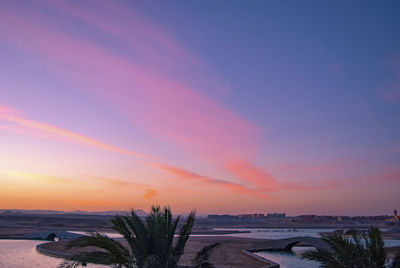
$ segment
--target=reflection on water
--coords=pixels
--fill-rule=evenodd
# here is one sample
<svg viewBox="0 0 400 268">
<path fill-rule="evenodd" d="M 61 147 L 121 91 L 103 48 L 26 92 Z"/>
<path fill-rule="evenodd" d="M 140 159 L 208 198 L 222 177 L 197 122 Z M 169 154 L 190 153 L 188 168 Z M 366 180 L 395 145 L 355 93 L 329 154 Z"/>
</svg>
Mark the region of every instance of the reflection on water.
<svg viewBox="0 0 400 268">
<path fill-rule="evenodd" d="M 310 250 L 315 248 L 309 247 L 293 247 L 291 252 L 283 252 L 279 251 L 273 252 L 260 252 L 255 254 L 259 256 L 280 264 L 280 268 L 316 268 L 320 267 L 318 262 L 304 260 L 300 258 L 300 254 L 306 250 Z"/>
<path fill-rule="evenodd" d="M 123 238 L 123 236 L 122 235 L 118 233 L 106 232 L 99 232 L 100 234 L 105 235 L 111 238 L 115 239 L 119 238 Z M 68 232 L 82 235 L 86 235 L 90 234 L 88 232 L 78 231 L 68 231 Z"/>
<path fill-rule="evenodd" d="M 0 240 L 0 268 L 18 268 L 45 267 L 43 268 L 57 267 L 62 260 L 43 255 L 35 251 L 37 245 L 46 241 L 20 240 Z M 305 236 L 318 237 L 320 232 L 329 232 L 334 229 L 298 229 L 295 231 L 287 229 L 216 229 L 219 230 L 227 230 L 250 231 L 249 233 L 243 233 L 228 235 L 230 236 L 256 238 L 279 239 L 300 236 Z M 282 268 L 288 267 L 309 268 L 314 268 L 319 267 L 317 263 L 299 259 L 299 250 L 304 250 L 304 247 L 294 247 L 293 249 L 296 253 L 284 252 L 260 252 L 256 254 L 262 257 L 266 258 L 280 264 Z M 386 247 L 400 246 L 400 240 L 385 239 L 384 242 Z M 121 235 L 113 233 L 104 233 L 114 238 L 120 238 Z M 105 267 L 107 266 L 92 265 L 88 265 L 88 267 Z"/>
<path fill-rule="evenodd" d="M 0 240 L 0 268 L 31 268 L 35 267 L 48 268 L 55 268 L 63 261 L 60 259 L 51 257 L 41 254 L 36 251 L 36 245 L 43 243 L 46 241 L 24 240 Z M 107 267 L 108 266 L 90 265 L 86 266 L 89 267 L 94 268 Z"/>
<path fill-rule="evenodd" d="M 36 245 L 44 242 L 45 241 L 22 240 L 0 240 L 0 267 L 3 268 L 15 268 L 48 267 L 57 267 L 61 260 L 43 255 L 36 252 Z"/>
<path fill-rule="evenodd" d="M 270 239 L 281 239 L 301 236 L 318 237 L 320 236 L 319 233 L 326 232 L 331 232 L 336 229 L 276 229 L 270 228 L 266 229 L 262 228 L 252 228 L 244 229 L 236 228 L 238 229 L 222 228 L 216 228 L 213 230 L 234 231 L 245 231 L 248 233 L 241 233 L 231 234 L 228 236 L 241 237 L 251 238 Z"/>
<path fill-rule="evenodd" d="M 320 237 L 320 233 L 325 232 L 331 232 L 335 229 L 297 229 L 294 232 L 293 229 L 263 229 L 259 228 L 247 229 L 235 229 L 221 228 L 215 230 L 221 230 L 248 231 L 248 233 L 242 233 L 232 234 L 228 236 L 267 239 L 281 239 L 294 237 L 301 236 Z M 270 260 L 274 262 L 279 263 L 281 268 L 290 268 L 294 267 L 299 268 L 315 268 L 319 267 L 318 263 L 316 262 L 301 259 L 299 255 L 301 251 L 307 249 L 311 249 L 304 247 L 294 247 L 291 249 L 295 252 L 260 252 L 255 254 L 259 256 Z M 400 240 L 390 239 L 384 239 L 385 246 L 388 247 L 400 246 Z"/>
</svg>

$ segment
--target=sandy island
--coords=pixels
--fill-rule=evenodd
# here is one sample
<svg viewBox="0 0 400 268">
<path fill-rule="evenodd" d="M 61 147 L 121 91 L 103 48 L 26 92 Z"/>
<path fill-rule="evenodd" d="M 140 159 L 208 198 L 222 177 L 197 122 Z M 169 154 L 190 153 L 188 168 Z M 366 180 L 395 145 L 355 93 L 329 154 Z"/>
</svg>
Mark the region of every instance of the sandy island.
<svg viewBox="0 0 400 268">
<path fill-rule="evenodd" d="M 270 267 L 276 266 L 276 264 L 245 252 L 245 250 L 251 248 L 255 244 L 261 240 L 259 239 L 230 237 L 224 236 L 192 236 L 188 241 L 186 246 L 184 255 L 183 255 L 179 264 L 182 265 L 190 265 L 192 260 L 197 252 L 203 247 L 215 242 L 220 242 L 222 245 L 214 250 L 211 257 L 211 261 L 218 267 L 247 267 L 251 268 Z M 80 249 L 78 248 L 67 249 L 66 244 L 67 246 L 68 241 L 62 241 L 60 242 L 55 242 L 43 244 L 42 247 L 48 255 L 55 257 L 61 257 L 67 254 L 73 255 L 85 251 L 96 251 L 96 247 L 88 247 Z M 126 242 L 121 238 L 122 243 Z"/>
</svg>

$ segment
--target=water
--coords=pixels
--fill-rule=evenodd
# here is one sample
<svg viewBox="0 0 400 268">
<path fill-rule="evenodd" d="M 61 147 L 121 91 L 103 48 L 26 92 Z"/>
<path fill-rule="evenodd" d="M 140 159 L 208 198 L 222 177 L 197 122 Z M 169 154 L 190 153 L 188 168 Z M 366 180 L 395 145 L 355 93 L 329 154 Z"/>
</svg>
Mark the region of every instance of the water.
<svg viewBox="0 0 400 268">
<path fill-rule="evenodd" d="M 301 253 L 307 250 L 312 250 L 315 248 L 311 247 L 293 247 L 291 252 L 259 252 L 255 254 L 259 256 L 280 264 L 280 268 L 316 268 L 320 267 L 318 262 L 301 259 L 300 256 Z"/>
<path fill-rule="evenodd" d="M 45 241 L 23 240 L 0 240 L 0 268 L 14 268 L 47 267 L 55 267 L 62 262 L 62 260 L 50 257 L 40 254 L 36 252 L 36 245 L 44 242 Z"/>
<path fill-rule="evenodd" d="M 281 239 L 301 236 L 320 237 L 319 233 L 326 232 L 331 232 L 336 229 L 295 229 L 294 232 L 293 229 L 274 229 L 270 228 L 266 229 L 258 228 L 239 229 L 221 228 L 217 228 L 213 230 L 230 231 L 245 231 L 248 233 L 237 233 L 228 235 L 228 236 L 241 237 L 251 238 L 268 239 Z"/>
<path fill-rule="evenodd" d="M 36 251 L 36 246 L 39 244 L 44 243 L 47 241 L 24 240 L 0 240 L 0 268 L 31 268 L 35 267 L 48 268 L 55 268 L 64 261 L 61 259 L 51 257 L 41 254 Z M 95 268 L 105 267 L 107 266 L 91 265 L 86 266 L 88 267 Z"/>
<path fill-rule="evenodd" d="M 120 233 L 104 232 L 99 232 L 100 234 L 105 235 L 111 238 L 116 239 L 123 238 L 123 235 L 119 234 Z M 88 232 L 78 231 L 69 231 L 67 232 L 83 235 L 88 235 Z"/>
<path fill-rule="evenodd" d="M 33 267 L 54 268 L 58 266 L 62 261 L 62 260 L 43 255 L 36 251 L 36 245 L 37 245 L 46 241 L 23 240 L 0 240 L 0 268 L 29 268 Z M 215 229 L 219 230 L 249 231 L 249 233 L 242 233 L 232 234 L 228 236 L 255 238 L 278 239 L 300 236 L 304 236 L 319 237 L 319 233 L 333 231 L 333 229 L 298 229 L 294 232 L 288 229 Z M 282 252 L 260 252 L 256 254 L 263 257 L 280 264 L 282 268 L 288 267 L 305 268 L 305 267 L 314 268 L 319 267 L 317 263 L 299 259 L 299 251 L 304 250 L 304 247 L 294 247 L 294 253 Z M 400 246 L 400 240 L 386 239 L 384 241 L 386 247 Z M 111 233 L 104 233 L 114 238 L 122 237 L 119 234 Z M 88 267 L 94 267 L 99 268 L 106 266 L 92 265 L 88 265 Z"/>
<path fill-rule="evenodd" d="M 247 229 L 239 229 L 219 228 L 218 230 L 223 230 L 246 231 L 249 233 L 243 233 L 231 234 L 228 236 L 265 239 L 281 239 L 294 237 L 301 236 L 320 237 L 320 233 L 327 232 L 331 232 L 335 229 L 296 229 L 296 231 L 289 229 L 263 229 L 259 228 Z M 259 256 L 280 264 L 280 268 L 316 268 L 320 267 L 318 262 L 311 261 L 305 260 L 300 258 L 300 254 L 306 250 L 315 249 L 312 247 L 293 247 L 292 250 L 294 252 L 281 252 L 277 251 L 263 252 L 259 252 L 255 254 Z M 400 246 L 400 240 L 388 239 L 384 239 L 385 246 L 388 247 Z"/>
</svg>

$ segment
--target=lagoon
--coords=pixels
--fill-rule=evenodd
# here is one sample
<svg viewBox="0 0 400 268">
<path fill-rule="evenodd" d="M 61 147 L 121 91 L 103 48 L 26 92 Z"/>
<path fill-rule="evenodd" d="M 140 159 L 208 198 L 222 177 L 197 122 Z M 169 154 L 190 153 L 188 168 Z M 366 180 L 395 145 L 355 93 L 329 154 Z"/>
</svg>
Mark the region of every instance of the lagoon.
<svg viewBox="0 0 400 268">
<path fill-rule="evenodd" d="M 0 268 L 30 268 L 34 267 L 49 268 L 56 268 L 63 260 L 56 258 L 51 257 L 41 254 L 36 251 L 36 245 L 44 243 L 47 241 L 29 240 L 0 240 Z M 100 268 L 108 267 L 109 266 L 93 265 L 89 265 L 86 267 L 95 268 L 93 267 Z"/>
<path fill-rule="evenodd" d="M 43 255 L 37 252 L 36 251 L 36 245 L 47 242 L 46 241 L 24 240 L 0 240 L 0 268 L 20 268 L 43 267 L 45 268 L 56 267 L 63 261 L 59 259 Z M 228 236 L 267 239 L 279 239 L 300 236 L 320 237 L 319 232 L 329 232 L 334 230 L 332 229 L 298 229 L 295 231 L 288 229 L 259 228 L 247 229 L 241 229 L 219 228 L 218 230 L 247 231 L 247 233 L 238 233 L 227 235 Z M 300 251 L 306 249 L 303 247 L 294 247 L 293 253 L 283 252 L 259 252 L 257 255 L 281 264 L 281 268 L 290 267 L 296 267 L 300 268 L 307 267 L 312 268 L 319 267 L 317 263 L 299 259 Z M 400 240 L 385 239 L 385 246 L 393 247 L 394 246 L 400 246 Z M 111 237 L 119 239 L 120 235 L 113 233 L 106 233 Z M 93 265 L 88 265 L 88 267 L 94 267 L 98 268 L 107 266 Z"/>
</svg>

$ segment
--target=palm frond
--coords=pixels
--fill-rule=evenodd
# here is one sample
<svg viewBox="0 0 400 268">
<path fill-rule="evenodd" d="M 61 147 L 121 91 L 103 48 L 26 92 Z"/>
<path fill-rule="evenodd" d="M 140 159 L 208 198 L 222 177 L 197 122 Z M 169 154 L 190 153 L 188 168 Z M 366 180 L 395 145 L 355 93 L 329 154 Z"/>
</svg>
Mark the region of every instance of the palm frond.
<svg viewBox="0 0 400 268">
<path fill-rule="evenodd" d="M 174 263 L 178 263 L 180 258 L 184 252 L 184 248 L 187 241 L 188 240 L 193 228 L 194 224 L 195 215 L 195 211 L 192 211 L 187 218 L 183 226 L 181 227 L 180 232 L 175 245 L 173 246 L 172 251 L 172 257 L 174 261 Z"/>
<path fill-rule="evenodd" d="M 112 222 L 113 224 L 113 229 L 122 234 L 129 245 L 132 252 L 136 259 L 138 264 L 143 263 L 145 259 L 147 254 L 148 240 L 148 234 L 145 226 L 143 222 L 137 214 L 132 210 L 130 216 L 118 216 L 114 218 Z"/>
<path fill-rule="evenodd" d="M 389 267 L 392 268 L 400 268 L 400 251 L 394 258 L 391 263 Z"/>
<path fill-rule="evenodd" d="M 89 263 L 106 265 L 110 265 L 115 264 L 113 256 L 111 254 L 103 252 L 85 252 L 73 256 L 69 258 L 58 266 L 58 268 L 72 268 L 77 267 L 85 263 Z"/>
<path fill-rule="evenodd" d="M 192 264 L 194 268 L 214 268 L 215 266 L 211 263 L 209 259 L 211 254 L 214 249 L 215 248 L 221 244 L 219 243 L 214 243 L 204 247 L 198 252 L 197 253 L 195 257 L 192 261 Z"/>
<path fill-rule="evenodd" d="M 110 265 L 114 267 L 145 268 L 175 268 L 181 257 L 184 252 L 185 245 L 193 229 L 195 216 L 195 211 L 191 212 L 180 230 L 177 238 L 175 240 L 175 233 L 181 217 L 177 217 L 174 221 L 170 206 L 166 206 L 161 210 L 160 205 L 154 205 L 144 221 L 132 210 L 129 216 L 115 216 L 112 220 L 112 226 L 114 230 L 121 234 L 128 243 L 129 247 L 124 246 L 115 240 L 97 233 L 91 233 L 88 235 L 70 242 L 68 247 L 84 247 L 93 246 L 98 248 L 99 250 L 95 252 L 84 253 L 73 256 L 60 265 L 60 268 L 72 268 L 86 262 Z M 200 263 L 200 267 L 214 267 L 208 260 L 211 250 L 218 245 L 211 245 L 199 252 L 197 262 Z"/>
<path fill-rule="evenodd" d="M 68 247 L 82 247 L 93 246 L 105 250 L 108 257 L 112 255 L 112 263 L 117 263 L 126 264 L 132 262 L 132 257 L 128 249 L 118 242 L 113 239 L 98 233 L 90 233 L 90 235 L 74 240 L 69 243 Z M 106 255 L 99 251 L 97 254 L 98 258 Z M 84 255 L 79 255 L 79 257 L 84 257 Z M 92 255 L 86 255 L 89 257 L 94 256 Z M 80 261 L 80 259 L 77 260 Z"/>
<path fill-rule="evenodd" d="M 162 268 L 166 266 L 162 264 L 164 263 L 160 260 L 159 256 L 153 254 L 149 256 L 148 256 L 142 266 L 142 268 Z"/>
<path fill-rule="evenodd" d="M 78 261 L 70 260 L 66 259 L 68 260 L 65 260 L 57 266 L 59 267 L 57 268 L 75 268 L 79 266 L 80 265 L 82 265 L 82 263 Z"/>
<path fill-rule="evenodd" d="M 369 241 L 367 249 L 369 253 L 370 261 L 371 263 L 376 265 L 376 267 L 384 267 L 386 260 L 386 254 L 384 248 L 384 243 L 382 237 L 382 235 L 379 229 L 375 227 L 370 227 L 369 232 L 368 230 Z"/>
<path fill-rule="evenodd" d="M 120 216 L 116 216 L 111 220 L 112 224 L 112 228 L 123 236 L 128 243 L 131 249 L 135 248 L 136 247 L 132 231 L 130 230 L 125 221 L 124 217 Z"/>
<path fill-rule="evenodd" d="M 320 262 L 321 266 L 321 267 L 328 268 L 348 268 L 337 260 L 332 254 L 332 253 L 325 250 L 319 250 L 309 250 L 303 253 L 302 252 L 301 258 L 310 260 Z"/>
<path fill-rule="evenodd" d="M 317 261 L 321 263 L 322 267 L 352 267 L 375 268 L 382 268 L 387 267 L 387 260 L 384 248 L 384 244 L 381 231 L 375 227 L 370 227 L 367 233 L 360 234 L 360 232 L 354 230 L 350 232 L 352 237 L 353 238 L 348 238 L 335 234 L 324 235 L 322 239 L 330 246 L 332 252 L 324 251 L 319 249 L 315 251 L 308 251 L 302 254 L 302 257 L 311 260 Z M 400 268 L 400 256 L 397 260 L 393 261 L 394 265 L 399 265 L 394 267 Z"/>
</svg>

